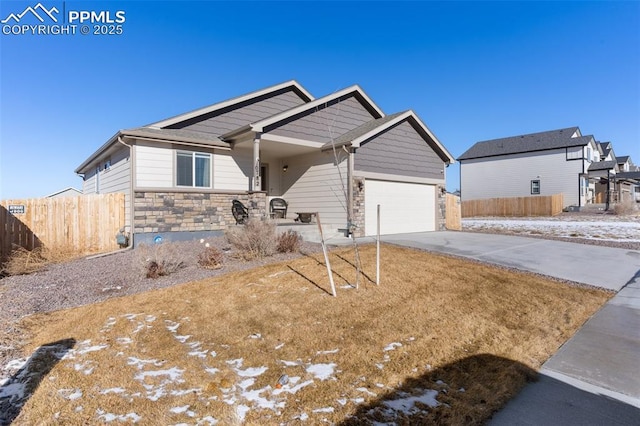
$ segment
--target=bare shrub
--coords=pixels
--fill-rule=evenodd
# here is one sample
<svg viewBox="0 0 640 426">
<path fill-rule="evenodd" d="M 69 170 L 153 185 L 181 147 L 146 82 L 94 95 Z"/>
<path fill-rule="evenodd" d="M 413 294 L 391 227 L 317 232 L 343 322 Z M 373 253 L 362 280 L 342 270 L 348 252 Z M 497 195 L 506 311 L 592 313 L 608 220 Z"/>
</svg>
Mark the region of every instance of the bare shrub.
<svg viewBox="0 0 640 426">
<path fill-rule="evenodd" d="M 22 275 L 29 274 L 40 271 L 47 266 L 49 262 L 44 255 L 44 251 L 42 247 L 38 247 L 32 250 L 27 250 L 22 247 L 17 247 L 12 252 L 2 270 L 5 274 L 12 275 Z"/>
<path fill-rule="evenodd" d="M 50 264 L 60 263 L 73 260 L 83 255 L 77 249 L 67 246 L 48 247 L 44 246 L 38 247 L 32 250 L 28 250 L 16 245 L 9 258 L 0 271 L 7 275 L 22 275 L 29 274 L 40 271 Z"/>
<path fill-rule="evenodd" d="M 635 211 L 635 204 L 632 200 L 628 200 L 623 202 L 617 203 L 614 206 L 614 211 L 616 215 L 630 215 L 634 213 Z"/>
<path fill-rule="evenodd" d="M 136 253 L 134 257 L 140 271 L 147 278 L 156 278 L 173 273 L 185 266 L 185 260 L 177 245 L 169 243 L 161 243 L 163 244 L 146 245 L 142 244 L 136 249 Z"/>
<path fill-rule="evenodd" d="M 218 269 L 222 268 L 224 259 L 224 255 L 220 250 L 215 247 L 209 247 L 207 246 L 203 252 L 201 252 L 198 258 L 198 264 L 202 267 L 206 269 Z"/>
<path fill-rule="evenodd" d="M 298 232 L 292 230 L 288 230 L 278 236 L 277 251 L 281 253 L 288 253 L 297 252 L 300 248 L 302 238 Z"/>
<path fill-rule="evenodd" d="M 231 227 L 225 233 L 226 238 L 231 245 L 238 250 L 243 258 L 248 260 L 267 257 L 272 255 L 276 252 L 277 244 L 276 227 L 273 222 L 256 219 L 251 219 L 243 226 Z"/>
</svg>

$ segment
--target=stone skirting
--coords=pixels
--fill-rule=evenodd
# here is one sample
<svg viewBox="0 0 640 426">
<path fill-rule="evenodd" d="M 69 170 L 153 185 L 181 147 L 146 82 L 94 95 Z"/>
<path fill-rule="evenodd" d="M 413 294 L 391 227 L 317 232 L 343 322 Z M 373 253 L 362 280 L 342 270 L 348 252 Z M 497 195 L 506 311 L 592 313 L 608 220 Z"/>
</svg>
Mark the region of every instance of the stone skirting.
<svg viewBox="0 0 640 426">
<path fill-rule="evenodd" d="M 138 191 L 134 196 L 134 233 L 151 232 L 198 231 L 210 231 L 223 230 L 236 223 L 231 211 L 232 201 L 236 199 L 240 200 L 248 209 L 250 217 L 262 218 L 266 216 L 267 212 L 266 194 L 263 192 L 211 193 L 175 192 Z"/>
<path fill-rule="evenodd" d="M 446 189 L 445 185 L 439 184 L 436 187 L 436 192 L 437 204 L 436 208 L 437 210 L 437 214 L 435 227 L 436 231 L 446 231 Z"/>
</svg>

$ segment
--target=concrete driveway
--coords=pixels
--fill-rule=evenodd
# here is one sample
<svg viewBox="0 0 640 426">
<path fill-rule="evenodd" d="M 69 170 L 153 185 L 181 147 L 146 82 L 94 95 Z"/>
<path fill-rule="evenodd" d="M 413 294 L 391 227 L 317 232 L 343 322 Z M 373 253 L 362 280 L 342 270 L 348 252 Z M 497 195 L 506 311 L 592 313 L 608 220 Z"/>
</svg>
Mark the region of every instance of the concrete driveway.
<svg viewBox="0 0 640 426">
<path fill-rule="evenodd" d="M 461 256 L 505 266 L 618 291 L 632 279 L 640 269 L 640 251 L 629 250 L 557 241 L 505 235 L 444 231 L 381 236 L 382 241 L 400 245 Z"/>
<path fill-rule="evenodd" d="M 422 233 L 390 235 L 381 238 L 384 242 L 460 256 L 613 290 L 618 293 L 544 364 L 540 372 L 540 380 L 527 386 L 499 412 L 495 414 L 489 425 L 640 425 L 640 251 L 578 244 L 567 242 L 500 235 L 458 232 Z"/>
</svg>

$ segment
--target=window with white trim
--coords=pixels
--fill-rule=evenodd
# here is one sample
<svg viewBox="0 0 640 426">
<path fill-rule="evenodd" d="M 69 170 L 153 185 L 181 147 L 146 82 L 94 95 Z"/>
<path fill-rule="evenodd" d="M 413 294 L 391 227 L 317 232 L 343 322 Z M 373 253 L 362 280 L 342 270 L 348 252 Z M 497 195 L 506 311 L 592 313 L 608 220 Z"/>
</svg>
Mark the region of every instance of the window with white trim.
<svg viewBox="0 0 640 426">
<path fill-rule="evenodd" d="M 531 180 L 531 194 L 534 195 L 539 195 L 540 193 L 540 180 Z"/>
<path fill-rule="evenodd" d="M 177 151 L 176 172 L 176 185 L 186 187 L 211 188 L 211 154 L 206 153 L 182 151 Z"/>
</svg>

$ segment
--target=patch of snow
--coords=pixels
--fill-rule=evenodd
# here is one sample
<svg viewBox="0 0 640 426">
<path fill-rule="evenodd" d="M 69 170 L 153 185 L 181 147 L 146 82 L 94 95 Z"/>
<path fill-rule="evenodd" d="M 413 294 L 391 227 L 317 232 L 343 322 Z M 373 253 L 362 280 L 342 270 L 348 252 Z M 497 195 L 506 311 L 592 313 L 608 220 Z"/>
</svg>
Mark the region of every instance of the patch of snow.
<svg viewBox="0 0 640 426">
<path fill-rule="evenodd" d="M 371 396 L 377 396 L 377 394 L 371 391 L 364 387 L 358 387 L 360 388 L 356 388 L 356 390 L 367 394 Z"/>
<path fill-rule="evenodd" d="M 194 351 L 188 352 L 188 355 L 191 356 L 195 356 L 201 358 L 205 358 L 207 353 L 208 353 L 208 350 L 203 350 L 199 351 L 198 350 Z"/>
<path fill-rule="evenodd" d="M 175 407 L 170 409 L 169 411 L 172 413 L 179 414 L 184 413 L 189 409 L 189 405 L 184 405 L 186 406 Z"/>
<path fill-rule="evenodd" d="M 166 327 L 170 332 L 175 333 L 180 325 L 180 323 L 174 322 L 169 320 L 165 320 Z"/>
<path fill-rule="evenodd" d="M 79 389 L 61 389 L 57 392 L 64 398 L 72 401 L 81 398 L 83 394 L 81 390 Z"/>
<path fill-rule="evenodd" d="M 135 366 L 139 369 L 143 369 L 145 365 L 152 365 L 158 367 L 162 366 L 166 361 L 159 361 L 155 359 L 150 359 L 146 360 L 135 357 L 128 357 L 127 365 L 131 365 Z"/>
<path fill-rule="evenodd" d="M 202 418 L 196 423 L 198 426 L 206 424 L 205 423 L 205 422 L 210 426 L 216 425 L 218 422 L 219 421 L 211 416 L 206 416 Z"/>
<path fill-rule="evenodd" d="M 268 370 L 268 367 L 262 366 L 260 367 L 250 367 L 244 370 L 237 368 L 235 370 L 239 377 L 255 377 L 261 375 L 266 371 Z"/>
<path fill-rule="evenodd" d="M 383 349 L 385 352 L 395 350 L 395 349 L 403 346 L 401 343 L 397 342 L 393 342 L 388 345 Z"/>
<path fill-rule="evenodd" d="M 301 365 L 303 363 L 300 361 L 292 361 L 280 360 L 280 361 L 283 365 L 288 367 Z"/>
<path fill-rule="evenodd" d="M 278 344 L 277 347 L 276 345 L 274 349 L 277 350 L 278 350 L 285 346 L 285 344 L 283 343 Z"/>
<path fill-rule="evenodd" d="M 325 408 L 320 408 L 312 410 L 313 413 L 332 413 L 334 412 L 334 408 L 332 407 L 323 407 Z"/>
<path fill-rule="evenodd" d="M 184 343 L 191 337 L 193 337 L 190 335 L 176 335 L 174 336 L 180 343 Z"/>
<path fill-rule="evenodd" d="M 314 383 L 313 380 L 308 380 L 292 387 L 290 385 L 297 382 L 300 378 L 298 377 L 296 378 L 290 378 L 290 383 L 286 385 L 279 389 L 274 389 L 272 392 L 273 395 L 278 395 L 282 393 L 286 393 L 293 394 L 297 393 L 299 390 Z M 294 379 L 299 379 L 295 381 Z"/>
<path fill-rule="evenodd" d="M 120 387 L 114 387 L 116 388 L 111 388 L 105 389 L 100 392 L 102 394 L 106 394 L 113 393 L 117 394 L 124 393 L 125 391 L 125 389 Z"/>
<path fill-rule="evenodd" d="M 127 345 L 133 343 L 133 341 L 131 338 L 127 337 L 120 337 L 116 338 L 116 340 L 117 343 L 123 345 Z"/>
<path fill-rule="evenodd" d="M 142 314 L 136 314 L 131 313 L 127 314 L 124 314 L 120 316 L 123 317 L 129 320 L 133 320 L 133 319 Z"/>
<path fill-rule="evenodd" d="M 337 401 L 340 405 L 345 406 L 347 404 L 348 400 L 347 398 L 341 398 L 337 399 Z"/>
<path fill-rule="evenodd" d="M 22 400 L 25 396 L 26 388 L 24 383 L 16 382 L 17 383 L 12 383 L 4 385 L 0 389 L 0 399 L 8 399 L 9 401 Z"/>
<path fill-rule="evenodd" d="M 324 351 L 318 351 L 317 350 L 316 355 L 322 355 L 335 354 L 339 352 L 339 350 L 337 347 L 336 349 Z"/>
<path fill-rule="evenodd" d="M 293 417 L 294 421 L 295 420 L 305 421 L 309 419 L 309 418 L 308 414 L 303 412 L 299 415 Z"/>
<path fill-rule="evenodd" d="M 172 367 L 171 369 L 163 370 L 144 371 L 137 374 L 133 377 L 137 380 L 142 381 L 147 377 L 151 377 L 168 376 L 170 381 L 177 381 L 182 375 L 182 373 L 186 370 L 182 370 L 176 367 Z"/>
<path fill-rule="evenodd" d="M 27 364 L 28 358 L 22 358 L 18 359 L 12 360 L 5 365 L 4 370 L 18 370 L 22 368 Z"/>
<path fill-rule="evenodd" d="M 218 368 L 217 368 L 211 367 L 213 368 L 205 368 L 205 371 L 211 374 L 215 374 L 220 371 Z"/>
<path fill-rule="evenodd" d="M 248 336 L 251 339 L 261 339 L 262 337 L 260 333 L 254 333 Z"/>
<path fill-rule="evenodd" d="M 97 409 L 96 412 L 99 420 L 103 420 L 106 422 L 110 422 L 114 421 L 125 422 L 130 421 L 136 423 L 143 418 L 135 413 L 130 413 L 122 415 L 117 415 L 112 413 L 108 413 L 101 409 Z"/>
<path fill-rule="evenodd" d="M 402 393 L 403 397 L 399 399 L 384 401 L 382 404 L 394 411 L 409 415 L 422 411 L 414 405 L 417 401 L 430 407 L 437 407 L 440 403 L 435 399 L 439 392 L 435 390 L 423 390 L 423 394 L 415 396 Z"/>
<path fill-rule="evenodd" d="M 322 381 L 329 379 L 333 376 L 335 367 L 338 366 L 334 363 L 321 363 L 319 364 L 313 364 L 309 365 L 306 369 L 307 372 L 313 375 L 318 379 Z"/>
<path fill-rule="evenodd" d="M 172 396 L 182 396 L 190 394 L 197 394 L 201 393 L 202 389 L 200 388 L 192 388 L 190 389 L 176 390 L 172 390 L 169 394 Z"/>
<path fill-rule="evenodd" d="M 240 421 L 243 422 L 245 418 L 247 413 L 250 411 L 250 407 L 247 406 L 243 404 L 239 404 L 241 405 L 236 406 L 236 413 Z"/>
</svg>

